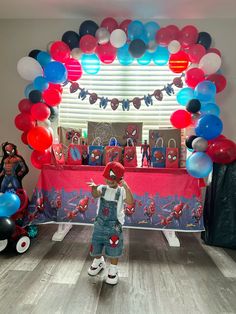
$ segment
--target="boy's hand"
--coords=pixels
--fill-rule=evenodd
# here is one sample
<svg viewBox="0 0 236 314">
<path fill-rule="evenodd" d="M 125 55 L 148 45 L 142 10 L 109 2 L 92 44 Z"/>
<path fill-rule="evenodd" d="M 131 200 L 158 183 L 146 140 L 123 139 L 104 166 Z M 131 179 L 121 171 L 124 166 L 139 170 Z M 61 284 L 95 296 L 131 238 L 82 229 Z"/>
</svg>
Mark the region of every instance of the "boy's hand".
<svg viewBox="0 0 236 314">
<path fill-rule="evenodd" d="M 98 185 L 92 180 L 94 179 L 90 179 L 90 182 L 87 182 L 85 183 L 91 187 L 97 187 Z"/>
<path fill-rule="evenodd" d="M 119 183 L 119 185 L 125 188 L 128 188 L 128 186 L 125 180 L 122 179 Z"/>
</svg>

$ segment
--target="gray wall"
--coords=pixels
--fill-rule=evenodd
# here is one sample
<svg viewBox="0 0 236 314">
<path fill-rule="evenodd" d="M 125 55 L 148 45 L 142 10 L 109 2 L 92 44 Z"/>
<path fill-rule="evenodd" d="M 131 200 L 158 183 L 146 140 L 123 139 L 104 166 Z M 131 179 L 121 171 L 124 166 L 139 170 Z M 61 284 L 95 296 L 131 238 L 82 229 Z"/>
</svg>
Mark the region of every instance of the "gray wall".
<svg viewBox="0 0 236 314">
<path fill-rule="evenodd" d="M 16 68 L 17 62 L 21 57 L 25 56 L 33 49 L 37 49 L 46 50 L 47 44 L 51 41 L 60 40 L 63 33 L 68 30 L 73 30 L 78 31 L 80 23 L 85 19 L 49 20 L 0 20 L 0 94 L 1 100 L 0 104 L 1 108 L 0 119 L 0 143 L 7 141 L 15 143 L 18 147 L 19 152 L 22 154 L 30 168 L 30 172 L 22 182 L 30 195 L 38 179 L 39 171 L 30 166 L 30 150 L 20 141 L 21 132 L 16 129 L 14 123 L 14 119 L 18 112 L 17 104 L 24 96 L 24 90 L 28 82 L 23 80 L 18 74 Z M 209 19 L 207 20 L 158 20 L 157 22 L 162 26 L 170 24 L 175 24 L 180 27 L 189 24 L 195 25 L 199 31 L 206 31 L 210 33 L 213 39 L 212 47 L 216 47 L 221 51 L 223 63 L 222 70 L 227 79 L 228 83 L 227 87 L 218 97 L 217 103 L 220 105 L 222 112 L 221 117 L 224 124 L 224 129 L 223 133 L 228 137 L 236 141 L 236 125 L 235 121 L 236 111 L 236 105 L 234 100 L 236 96 L 235 80 L 236 76 L 236 43 L 235 39 L 236 23 L 236 19 Z M 119 21 L 123 21 L 122 17 Z"/>
</svg>

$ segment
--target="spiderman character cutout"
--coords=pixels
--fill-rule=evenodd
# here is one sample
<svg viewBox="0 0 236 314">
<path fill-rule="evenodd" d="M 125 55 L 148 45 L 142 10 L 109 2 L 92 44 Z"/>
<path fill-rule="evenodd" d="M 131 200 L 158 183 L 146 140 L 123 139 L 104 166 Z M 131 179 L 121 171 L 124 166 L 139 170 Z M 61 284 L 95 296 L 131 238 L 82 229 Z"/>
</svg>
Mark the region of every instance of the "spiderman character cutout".
<svg viewBox="0 0 236 314">
<path fill-rule="evenodd" d="M 2 144 L 3 156 L 0 166 L 0 179 L 1 189 L 0 189 L 2 193 L 12 190 L 15 191 L 18 189 L 22 189 L 22 184 L 21 182 L 23 178 L 29 171 L 29 170 L 23 158 L 17 153 L 17 146 L 11 143 L 6 142 Z"/>
</svg>

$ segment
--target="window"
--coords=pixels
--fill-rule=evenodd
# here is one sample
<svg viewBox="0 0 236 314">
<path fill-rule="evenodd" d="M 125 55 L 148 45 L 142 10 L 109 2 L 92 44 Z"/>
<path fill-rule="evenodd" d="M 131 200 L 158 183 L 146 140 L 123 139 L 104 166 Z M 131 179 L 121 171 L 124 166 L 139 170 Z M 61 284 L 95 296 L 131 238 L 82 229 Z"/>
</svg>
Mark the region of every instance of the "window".
<svg viewBox="0 0 236 314">
<path fill-rule="evenodd" d="M 66 127 L 75 127 L 87 130 L 87 121 L 106 122 L 143 122 L 143 140 L 148 138 L 148 133 L 149 129 L 164 128 L 171 127 L 170 120 L 170 114 L 180 107 L 176 100 L 176 94 L 180 89 L 172 85 L 175 91 L 175 95 L 169 96 L 163 90 L 163 100 L 159 101 L 152 97 L 154 105 L 147 107 L 143 100 L 139 110 L 135 109 L 132 103 L 129 111 L 123 111 L 121 104 L 114 112 L 111 108 L 109 103 L 105 110 L 99 107 L 99 100 L 91 106 L 88 95 L 85 100 L 78 99 L 79 91 L 75 93 L 70 93 L 68 84 L 63 91 L 63 100 L 59 107 L 59 125 Z M 157 89 L 161 89 L 167 84 L 172 82 L 174 78 L 180 75 L 171 72 L 168 66 L 157 66 L 152 63 L 148 65 L 140 65 L 135 61 L 132 65 L 126 66 L 121 66 L 117 60 L 109 65 L 102 64 L 98 75 L 89 75 L 84 73 L 82 77 L 78 82 L 81 88 L 84 88 L 90 92 L 95 92 L 100 97 L 117 98 L 120 100 L 127 99 L 131 100 L 135 97 L 143 97 L 144 95 L 151 94 Z"/>
</svg>

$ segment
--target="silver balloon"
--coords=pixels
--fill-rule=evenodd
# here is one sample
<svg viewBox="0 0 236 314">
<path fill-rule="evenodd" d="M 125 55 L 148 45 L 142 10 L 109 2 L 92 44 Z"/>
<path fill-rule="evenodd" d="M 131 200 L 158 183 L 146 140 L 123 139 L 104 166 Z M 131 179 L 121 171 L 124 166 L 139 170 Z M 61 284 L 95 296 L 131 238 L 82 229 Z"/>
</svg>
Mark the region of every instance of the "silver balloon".
<svg viewBox="0 0 236 314">
<path fill-rule="evenodd" d="M 80 48 L 75 48 L 71 50 L 71 54 L 72 58 L 79 60 L 81 57 L 83 53 Z"/>
<path fill-rule="evenodd" d="M 102 44 L 100 45 L 108 43 L 110 39 L 110 35 L 109 31 L 105 28 L 98 28 L 96 32 L 95 36 L 97 39 L 99 44 Z"/>
<path fill-rule="evenodd" d="M 201 152 L 205 152 L 207 149 L 208 145 L 208 141 L 205 139 L 201 137 L 197 137 L 197 138 L 193 140 L 192 145 L 192 146 L 194 150 L 194 151 Z"/>
<path fill-rule="evenodd" d="M 46 48 L 48 53 L 50 53 L 50 51 L 51 47 L 54 42 L 55 41 L 51 41 L 47 44 L 47 48 Z"/>
<path fill-rule="evenodd" d="M 51 127 L 51 123 L 50 120 L 47 119 L 43 121 L 38 121 L 37 124 L 38 126 L 42 126 L 47 128 Z"/>
<path fill-rule="evenodd" d="M 157 47 L 157 45 L 156 41 L 150 41 L 148 44 L 147 50 L 152 53 L 153 51 L 154 53 Z"/>
</svg>

